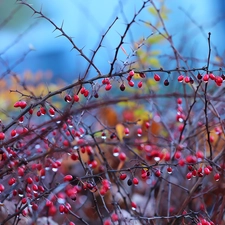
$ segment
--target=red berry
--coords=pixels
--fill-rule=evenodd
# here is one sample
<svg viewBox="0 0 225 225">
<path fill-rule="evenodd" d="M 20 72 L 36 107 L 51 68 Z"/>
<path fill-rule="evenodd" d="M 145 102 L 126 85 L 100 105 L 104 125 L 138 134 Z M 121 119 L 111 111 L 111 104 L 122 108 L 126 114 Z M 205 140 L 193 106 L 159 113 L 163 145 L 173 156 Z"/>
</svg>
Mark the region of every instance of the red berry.
<svg viewBox="0 0 225 225">
<path fill-rule="evenodd" d="M 155 176 L 158 177 L 162 176 L 161 175 L 161 172 L 158 168 L 155 172 Z"/>
<path fill-rule="evenodd" d="M 84 95 L 86 97 L 88 97 L 89 93 L 89 91 L 87 90 L 85 90 Z"/>
<path fill-rule="evenodd" d="M 52 116 L 56 115 L 55 114 L 55 112 L 54 108 L 51 107 L 49 110 L 49 114 Z"/>
<path fill-rule="evenodd" d="M 211 74 L 210 72 L 209 77 L 211 80 L 215 80 L 216 78 L 214 74 L 212 72 Z"/>
<path fill-rule="evenodd" d="M 131 202 L 131 204 L 132 210 L 136 210 L 137 205 L 135 204 L 137 203 Z"/>
<path fill-rule="evenodd" d="M 122 173 L 120 176 L 120 180 L 125 180 L 127 176 L 125 173 Z"/>
<path fill-rule="evenodd" d="M 214 176 L 215 181 L 219 181 L 220 177 L 220 174 L 218 173 L 217 172 Z"/>
<path fill-rule="evenodd" d="M 119 220 L 119 218 L 117 214 L 113 213 L 111 216 L 113 222 L 114 221 L 115 222 Z"/>
<path fill-rule="evenodd" d="M 172 169 L 173 168 L 169 167 L 168 166 L 167 171 L 170 175 L 172 173 Z"/>
<path fill-rule="evenodd" d="M 29 114 L 32 115 L 33 113 L 33 108 L 29 109 Z"/>
<path fill-rule="evenodd" d="M 177 80 L 180 82 L 182 82 L 184 78 L 184 77 L 185 76 L 182 75 L 178 76 Z"/>
<path fill-rule="evenodd" d="M 16 108 L 20 107 L 20 101 L 19 101 L 15 103 L 14 106 Z"/>
<path fill-rule="evenodd" d="M 133 178 L 133 183 L 134 185 L 138 185 L 139 181 L 137 178 Z"/>
<path fill-rule="evenodd" d="M 17 169 L 18 175 L 18 176 L 22 177 L 24 174 L 24 168 L 20 167 Z"/>
<path fill-rule="evenodd" d="M 26 204 L 27 203 L 27 199 L 26 198 L 22 198 L 21 202 L 22 204 Z"/>
<path fill-rule="evenodd" d="M 138 84 L 138 88 L 141 88 L 143 84 L 141 80 Z"/>
<path fill-rule="evenodd" d="M 79 96 L 78 95 L 74 95 L 74 100 L 75 102 L 79 102 Z"/>
<path fill-rule="evenodd" d="M 64 175 L 64 180 L 65 182 L 73 180 L 73 176 L 71 175 L 66 175 L 65 177 Z"/>
<path fill-rule="evenodd" d="M 137 134 L 139 137 L 142 136 L 142 129 L 140 128 L 137 130 Z"/>
<path fill-rule="evenodd" d="M 69 222 L 69 225 L 75 225 L 75 223 L 71 222 Z"/>
<path fill-rule="evenodd" d="M 5 188 L 3 184 L 0 184 L 0 193 L 2 193 L 3 192 Z"/>
<path fill-rule="evenodd" d="M 122 161 L 125 161 L 126 159 L 126 154 L 123 152 L 122 151 L 119 155 L 119 159 Z"/>
<path fill-rule="evenodd" d="M 32 204 L 32 208 L 35 212 L 38 208 L 38 205 L 34 203 Z"/>
<path fill-rule="evenodd" d="M 81 94 L 84 94 L 86 90 L 83 86 L 80 91 Z"/>
<path fill-rule="evenodd" d="M 65 207 L 64 205 L 59 205 L 59 211 L 60 213 L 64 213 Z"/>
<path fill-rule="evenodd" d="M 170 159 L 170 153 L 168 152 L 166 152 L 164 158 L 165 161 L 169 161 Z"/>
<path fill-rule="evenodd" d="M 158 80 L 159 82 L 161 78 L 160 77 L 158 74 L 154 74 L 154 80 L 158 82 Z"/>
<path fill-rule="evenodd" d="M 15 137 L 17 133 L 17 131 L 16 130 L 12 130 L 11 133 L 11 137 Z"/>
<path fill-rule="evenodd" d="M 192 177 L 192 172 L 189 172 L 186 176 L 186 177 L 189 181 Z"/>
<path fill-rule="evenodd" d="M 20 105 L 21 109 L 24 109 L 27 105 L 28 104 L 24 101 L 20 101 Z"/>
<path fill-rule="evenodd" d="M 190 81 L 190 77 L 186 76 L 184 79 L 185 83 L 189 83 Z"/>
<path fill-rule="evenodd" d="M 57 212 L 57 208 L 53 205 L 49 208 L 49 212 L 48 212 L 50 216 L 54 216 Z"/>
<path fill-rule="evenodd" d="M 78 154 L 77 153 L 73 153 L 72 155 L 71 153 L 71 159 L 75 161 L 79 158 Z"/>
<path fill-rule="evenodd" d="M 105 90 L 108 91 L 112 88 L 112 85 L 110 83 L 105 86 Z"/>
<path fill-rule="evenodd" d="M 41 116 L 41 112 L 40 111 L 36 111 L 38 112 L 36 113 L 39 118 Z"/>
<path fill-rule="evenodd" d="M 110 82 L 109 78 L 105 78 L 102 80 L 102 84 L 106 85 L 104 84 L 110 84 Z"/>
<path fill-rule="evenodd" d="M 43 107 L 40 108 L 41 115 L 45 115 L 46 113 L 46 109 Z"/>
<path fill-rule="evenodd" d="M 129 73 L 129 76 L 134 76 L 135 73 L 132 69 Z"/>
<path fill-rule="evenodd" d="M 26 180 L 28 184 L 32 184 L 33 183 L 33 179 L 30 177 L 28 177 L 27 180 Z"/>
<path fill-rule="evenodd" d="M 209 75 L 207 74 L 206 73 L 203 77 L 203 81 L 206 83 L 207 83 L 209 79 Z"/>
<path fill-rule="evenodd" d="M 181 152 L 180 151 L 176 151 L 174 156 L 176 159 L 180 159 L 181 155 Z"/>
<path fill-rule="evenodd" d="M 210 168 L 205 167 L 204 170 L 204 174 L 208 175 L 212 172 L 208 169 Z"/>
<path fill-rule="evenodd" d="M 105 220 L 103 224 L 104 225 L 111 225 L 111 224 L 110 220 Z"/>
<path fill-rule="evenodd" d="M 34 183 L 32 187 L 33 191 L 36 191 L 37 193 L 38 189 L 38 186 L 35 184 Z"/>
<path fill-rule="evenodd" d="M 129 81 L 128 83 L 130 87 L 133 87 L 134 86 L 134 82 L 133 81 Z"/>
<path fill-rule="evenodd" d="M 64 99 L 65 99 L 66 102 L 71 102 L 72 101 L 72 97 L 70 95 L 66 95 Z"/>
<path fill-rule="evenodd" d="M 204 155 L 202 151 L 197 151 L 196 153 L 196 157 L 202 159 L 204 158 Z"/>
<path fill-rule="evenodd" d="M 147 123 L 146 121 L 145 126 L 147 130 L 150 126 L 150 123 L 148 122 Z"/>
<path fill-rule="evenodd" d="M 0 140 L 4 140 L 5 138 L 5 134 L 2 132 L 0 132 Z"/>
<path fill-rule="evenodd" d="M 129 134 L 129 128 L 125 128 L 124 131 L 125 135 L 128 136 Z"/>
<path fill-rule="evenodd" d="M 10 178 L 8 182 L 8 183 L 11 187 L 14 183 L 15 185 L 16 179 L 14 177 L 12 178 Z"/>
<path fill-rule="evenodd" d="M 178 105 L 182 104 L 182 99 L 180 98 L 177 99 L 177 104 L 180 104 Z"/>
<path fill-rule="evenodd" d="M 51 207 L 53 204 L 53 202 L 47 199 L 45 204 L 47 207 Z"/>
</svg>

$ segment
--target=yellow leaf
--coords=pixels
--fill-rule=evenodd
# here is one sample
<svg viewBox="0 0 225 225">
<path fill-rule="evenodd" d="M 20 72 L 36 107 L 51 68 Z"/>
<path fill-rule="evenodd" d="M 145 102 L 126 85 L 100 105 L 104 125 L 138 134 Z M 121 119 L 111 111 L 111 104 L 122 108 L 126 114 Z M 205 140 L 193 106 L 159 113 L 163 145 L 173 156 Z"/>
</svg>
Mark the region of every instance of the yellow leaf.
<svg viewBox="0 0 225 225">
<path fill-rule="evenodd" d="M 123 138 L 125 134 L 124 133 L 124 129 L 125 129 L 123 125 L 122 124 L 118 124 L 117 123 L 116 128 L 117 135 L 120 141 L 123 141 Z"/>
</svg>

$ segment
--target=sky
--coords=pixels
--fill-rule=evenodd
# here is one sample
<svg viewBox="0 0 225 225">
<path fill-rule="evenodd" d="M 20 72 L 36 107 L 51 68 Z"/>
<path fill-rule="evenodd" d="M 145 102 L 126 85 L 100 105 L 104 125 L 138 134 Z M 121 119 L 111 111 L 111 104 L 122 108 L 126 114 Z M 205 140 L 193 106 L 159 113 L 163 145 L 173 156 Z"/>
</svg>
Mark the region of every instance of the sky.
<svg viewBox="0 0 225 225">
<path fill-rule="evenodd" d="M 127 21 L 131 20 L 133 16 L 140 8 L 143 3 L 141 0 L 110 0 L 106 1 L 98 0 L 37 0 L 32 0 L 32 6 L 37 10 L 42 9 L 42 12 L 59 26 L 63 23 L 63 28 L 68 35 L 71 36 L 79 48 L 83 48 L 84 53 L 89 56 L 97 46 L 101 37 L 117 15 L 119 18 L 110 30 L 103 43 L 104 47 L 102 47 L 96 59 L 97 64 L 104 72 L 108 71 L 109 62 L 113 57 L 116 47 L 120 41 L 120 36 L 126 28 Z M 63 37 L 56 37 L 60 32 L 53 32 L 53 28 L 51 24 L 43 19 L 37 19 L 30 9 L 23 5 L 16 13 L 13 13 L 13 17 L 8 24 L 0 28 L 0 56 L 9 66 L 16 62 L 29 48 L 36 49 L 26 56 L 26 59 L 15 68 L 15 72 L 22 73 L 24 70 L 29 69 L 35 72 L 40 70 L 45 71 L 51 70 L 56 77 L 63 77 L 68 80 L 82 72 L 86 62 L 79 55 L 77 51 L 71 49 L 71 44 Z M 165 0 L 166 5 L 170 10 L 168 22 L 165 23 L 173 37 L 176 45 L 181 48 L 185 48 L 185 54 L 197 54 L 204 60 L 207 54 L 207 41 L 205 36 L 208 32 L 212 32 L 212 42 L 219 45 L 219 50 L 221 55 L 224 49 L 221 47 L 223 39 L 223 31 L 224 19 L 217 19 L 222 15 L 219 4 L 212 4 L 212 0 Z M 141 23 L 135 23 L 131 28 L 131 33 L 128 33 L 124 47 L 129 51 L 133 41 L 147 36 L 151 34 L 150 30 Z M 0 25 L 14 8 L 18 7 L 14 0 L 0 0 Z M 151 21 L 155 19 L 150 16 L 147 9 L 142 11 L 138 18 L 147 21 Z M 204 34 L 200 32 L 198 25 L 203 24 Z M 3 63 L 0 69 L 1 74 L 6 68 Z M 28 30 L 21 38 L 17 39 L 27 28 Z M 11 48 L 4 53 L 5 46 L 11 46 Z M 29 25 L 33 27 L 28 29 Z M 184 38 L 188 37 L 187 41 Z"/>
</svg>

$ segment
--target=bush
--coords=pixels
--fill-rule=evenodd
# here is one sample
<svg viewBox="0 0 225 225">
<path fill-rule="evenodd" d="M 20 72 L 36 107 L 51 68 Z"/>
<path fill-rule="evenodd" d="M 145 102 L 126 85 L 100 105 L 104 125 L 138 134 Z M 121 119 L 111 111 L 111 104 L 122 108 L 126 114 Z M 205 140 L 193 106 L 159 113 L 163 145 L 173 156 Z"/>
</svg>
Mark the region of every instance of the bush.
<svg viewBox="0 0 225 225">
<path fill-rule="evenodd" d="M 167 29 L 166 22 L 169 12 L 164 4 L 157 5 L 152 1 L 145 1 L 127 24 L 113 55 L 107 72 L 103 73 L 95 60 L 100 53 L 105 39 L 118 19 L 117 17 L 100 38 L 96 48 L 89 57 L 64 30 L 63 26 L 59 26 L 40 10 L 36 9 L 25 1 L 16 1 L 24 7 L 28 7 L 38 18 L 47 21 L 65 38 L 86 62 L 87 66 L 77 80 L 69 84 L 51 84 L 47 87 L 43 84 L 47 77 L 42 74 L 36 75 L 34 83 L 34 74 L 27 72 L 23 78 L 13 73 L 11 69 L 1 76 L 2 98 L 8 101 L 2 111 L 0 142 L 1 150 L 0 177 L 1 224 L 111 224 L 223 224 L 225 203 L 224 198 L 224 112 L 223 83 L 225 78 L 222 67 L 211 63 L 211 33 L 208 34 L 208 56 L 202 67 L 190 67 L 196 62 L 194 59 L 188 60 L 181 55 Z M 130 44 L 132 50 L 128 50 L 126 43 L 131 27 L 138 22 L 142 26 L 147 26 L 151 34 L 142 39 Z M 170 64 L 161 59 L 158 48 L 164 48 L 167 42 L 171 49 Z M 140 18 L 141 12 L 148 9 L 155 19 L 154 24 Z M 10 98 L 8 93 L 10 88 Z"/>
</svg>

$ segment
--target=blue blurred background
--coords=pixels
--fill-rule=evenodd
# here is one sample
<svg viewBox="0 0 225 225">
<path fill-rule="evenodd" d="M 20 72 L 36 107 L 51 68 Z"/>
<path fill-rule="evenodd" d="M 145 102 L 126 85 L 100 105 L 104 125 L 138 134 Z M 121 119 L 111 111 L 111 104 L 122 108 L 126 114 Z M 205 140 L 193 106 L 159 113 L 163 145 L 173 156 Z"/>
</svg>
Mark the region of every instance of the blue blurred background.
<svg viewBox="0 0 225 225">
<path fill-rule="evenodd" d="M 71 50 L 72 46 L 66 38 L 62 37 L 55 38 L 60 32 L 53 32 L 54 28 L 49 22 L 43 19 L 37 19 L 31 10 L 26 6 L 17 4 L 15 0 L 0 0 L 0 74 L 6 75 L 11 68 L 14 72 L 22 74 L 26 70 L 31 70 L 34 74 L 38 71 L 51 71 L 55 78 L 62 78 L 66 81 L 70 81 L 81 75 L 88 63 L 80 56 L 76 50 Z M 117 46 L 120 41 L 120 36 L 126 28 L 126 24 L 131 20 L 134 14 L 143 4 L 142 0 L 109 0 L 105 1 L 99 0 L 31 0 L 32 5 L 37 11 L 42 8 L 42 12 L 59 26 L 63 23 L 63 28 L 66 33 L 71 36 L 79 48 L 83 48 L 84 53 L 90 57 L 93 51 L 97 46 L 101 37 L 117 16 L 119 18 L 106 37 L 103 43 L 105 47 L 101 48 L 99 53 L 94 60 L 96 64 L 101 70 L 103 74 L 109 72 L 109 63 L 113 58 Z M 224 52 L 224 27 L 225 5 L 223 0 L 214 1 L 210 0 L 172 0 L 168 0 L 164 3 L 170 11 L 166 25 L 174 39 L 176 47 L 180 49 L 186 57 L 197 57 L 203 60 L 198 63 L 202 66 L 205 65 L 208 51 L 207 44 L 207 33 L 212 32 L 212 43 L 217 46 L 218 54 L 223 56 Z M 139 22 L 132 25 L 131 29 L 126 38 L 125 49 L 129 51 L 132 43 L 151 34 L 150 28 Z M 155 20 L 146 8 L 140 14 L 137 18 L 147 21 Z M 162 55 L 168 54 L 168 49 L 162 46 Z M 196 26 L 190 19 L 189 16 L 201 27 Z M 26 55 L 30 48 L 35 50 Z M 168 66 L 167 58 L 165 56 L 165 62 Z M 204 30 L 203 34 L 200 30 L 200 27 Z M 154 1 L 158 4 L 161 1 Z"/>
</svg>

